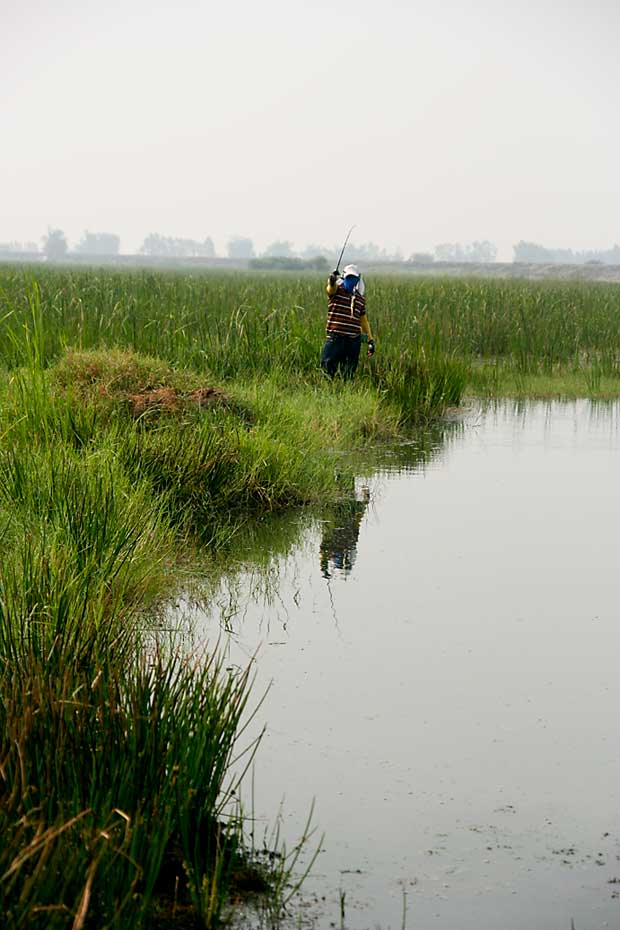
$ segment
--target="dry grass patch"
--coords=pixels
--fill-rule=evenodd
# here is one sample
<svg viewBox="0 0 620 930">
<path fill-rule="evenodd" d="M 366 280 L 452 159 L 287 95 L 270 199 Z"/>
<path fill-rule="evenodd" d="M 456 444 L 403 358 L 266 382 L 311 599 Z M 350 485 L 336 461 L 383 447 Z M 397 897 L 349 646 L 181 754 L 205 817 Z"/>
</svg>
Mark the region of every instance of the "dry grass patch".
<svg viewBox="0 0 620 930">
<path fill-rule="evenodd" d="M 56 385 L 63 391 L 70 392 L 87 402 L 106 409 L 124 407 L 135 419 L 150 414 L 182 414 L 193 408 L 232 407 L 231 399 L 220 389 L 204 382 L 204 376 L 186 369 L 175 369 L 162 360 L 120 349 L 89 351 L 70 351 L 53 367 L 52 374 Z"/>
</svg>

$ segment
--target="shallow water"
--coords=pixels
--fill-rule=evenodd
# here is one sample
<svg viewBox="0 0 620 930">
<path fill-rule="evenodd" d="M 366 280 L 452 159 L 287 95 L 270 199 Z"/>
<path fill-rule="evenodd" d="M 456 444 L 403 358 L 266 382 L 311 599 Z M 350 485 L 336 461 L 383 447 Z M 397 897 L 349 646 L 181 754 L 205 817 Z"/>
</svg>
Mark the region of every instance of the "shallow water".
<svg viewBox="0 0 620 930">
<path fill-rule="evenodd" d="M 255 779 L 256 815 L 271 824 L 284 797 L 283 833 L 293 844 L 315 797 L 315 824 L 326 840 L 307 886 L 307 917 L 318 929 L 340 924 L 340 891 L 344 892 L 347 928 L 401 927 L 406 900 L 408 930 L 444 927 L 453 930 L 563 930 L 620 927 L 620 738 L 618 725 L 620 636 L 618 563 L 620 528 L 620 407 L 573 404 L 502 405 L 485 412 L 472 410 L 458 422 L 381 457 L 356 484 L 357 502 L 316 520 L 300 521 L 297 542 L 274 554 L 268 575 L 247 569 L 223 584 L 210 610 L 195 610 L 191 618 L 199 637 L 214 640 L 226 620 L 225 643 L 231 663 L 243 665 L 256 653 L 256 695 L 273 682 L 257 718 L 268 727 L 257 757 Z"/>
</svg>

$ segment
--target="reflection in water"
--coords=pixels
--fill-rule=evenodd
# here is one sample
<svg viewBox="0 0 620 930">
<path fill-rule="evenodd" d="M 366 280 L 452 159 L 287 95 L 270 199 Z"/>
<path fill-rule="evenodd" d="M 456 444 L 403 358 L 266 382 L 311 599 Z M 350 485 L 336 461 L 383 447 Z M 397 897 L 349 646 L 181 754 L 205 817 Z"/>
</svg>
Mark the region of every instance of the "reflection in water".
<svg viewBox="0 0 620 930">
<path fill-rule="evenodd" d="M 326 579 L 331 579 L 335 570 L 346 577 L 351 571 L 355 562 L 361 522 L 370 499 L 370 491 L 368 487 L 363 487 L 360 499 L 353 498 L 342 501 L 335 505 L 329 518 L 324 520 L 320 548 L 320 564 L 322 576 Z"/>
<path fill-rule="evenodd" d="M 358 543 L 362 521 L 373 495 L 371 485 L 389 475 L 406 474 L 422 471 L 441 462 L 442 458 L 450 443 L 463 431 L 463 419 L 459 418 L 421 428 L 409 439 L 400 443 L 373 447 L 354 460 L 354 467 L 359 476 L 366 476 L 362 485 L 356 492 L 354 481 L 350 485 L 350 495 L 329 508 L 323 515 L 320 548 L 320 568 L 322 577 L 328 581 L 335 577 L 347 578 L 351 575 L 356 561 Z"/>
<path fill-rule="evenodd" d="M 620 406 L 551 403 L 486 404 L 457 423 L 418 433 L 410 443 L 376 449 L 355 460 L 358 494 L 348 486 L 349 503 L 298 516 L 299 525 L 275 521 L 248 528 L 243 547 L 233 547 L 217 593 L 194 618 L 196 638 L 216 640 L 220 634 L 231 668 L 254 662 L 256 695 L 269 690 L 255 726 L 269 725 L 257 761 L 255 822 L 271 822 L 285 793 L 283 821 L 286 836 L 295 841 L 305 824 L 309 802 L 316 796 L 319 831 L 326 833 L 325 851 L 305 890 L 317 898 L 316 930 L 333 927 L 346 893 L 348 930 L 403 925 L 403 894 L 408 895 L 407 927 L 491 930 L 618 926 L 620 759 L 615 735 L 620 701 L 617 548 L 620 501 L 616 486 L 620 457 Z M 222 610 L 232 634 L 222 634 Z"/>
<path fill-rule="evenodd" d="M 358 475 L 371 476 L 375 477 L 423 471 L 429 467 L 439 466 L 455 440 L 462 435 L 464 427 L 463 415 L 417 429 L 411 437 L 404 441 L 387 445 L 377 445 L 365 450 L 364 456 L 357 456 L 353 463 Z"/>
<path fill-rule="evenodd" d="M 249 615 L 256 610 L 261 614 L 261 632 L 268 636 L 271 630 L 286 631 L 291 609 L 283 603 L 280 591 L 286 579 L 297 592 L 309 560 L 315 564 L 318 549 L 320 575 L 329 583 L 333 578 L 350 579 L 356 562 L 359 537 L 364 515 L 387 476 L 406 475 L 439 467 L 446 452 L 463 430 L 462 418 L 418 429 L 408 440 L 400 443 L 373 446 L 347 458 L 347 472 L 360 476 L 341 487 L 343 499 L 320 510 L 313 508 L 297 509 L 248 520 L 221 549 L 201 566 L 195 565 L 195 573 L 168 609 L 165 620 L 169 626 L 188 625 L 188 615 L 195 611 L 217 616 L 220 633 L 239 636 Z M 337 626 L 335 603 L 329 589 L 329 611 Z M 295 593 L 293 610 L 299 610 L 299 596 Z"/>
</svg>

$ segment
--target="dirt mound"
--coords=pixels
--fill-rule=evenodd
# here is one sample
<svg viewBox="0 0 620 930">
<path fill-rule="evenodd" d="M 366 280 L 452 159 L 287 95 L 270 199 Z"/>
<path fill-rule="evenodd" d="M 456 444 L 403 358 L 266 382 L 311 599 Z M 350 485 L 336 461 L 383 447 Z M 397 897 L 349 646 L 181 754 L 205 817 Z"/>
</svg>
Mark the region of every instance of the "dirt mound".
<svg viewBox="0 0 620 930">
<path fill-rule="evenodd" d="M 104 415 L 119 409 L 127 410 L 133 418 L 167 416 L 181 416 L 189 412 L 218 406 L 247 420 L 249 414 L 238 406 L 220 389 L 201 382 L 207 375 L 184 369 L 175 369 L 164 360 L 117 348 L 82 351 L 70 350 L 53 366 L 52 377 L 59 388 L 96 405 Z"/>
<path fill-rule="evenodd" d="M 211 387 L 200 387 L 188 395 L 187 399 L 199 405 L 208 405 L 217 402 L 227 402 L 227 399 L 223 392 Z"/>
<path fill-rule="evenodd" d="M 151 390 L 145 390 L 139 393 L 127 395 L 130 403 L 133 416 L 139 417 L 148 412 L 167 412 L 172 413 L 177 412 L 188 404 L 195 405 L 199 407 L 211 406 L 215 404 L 227 405 L 229 401 L 224 393 L 213 387 L 200 387 L 187 394 L 181 392 L 172 387 L 162 387 Z"/>
</svg>

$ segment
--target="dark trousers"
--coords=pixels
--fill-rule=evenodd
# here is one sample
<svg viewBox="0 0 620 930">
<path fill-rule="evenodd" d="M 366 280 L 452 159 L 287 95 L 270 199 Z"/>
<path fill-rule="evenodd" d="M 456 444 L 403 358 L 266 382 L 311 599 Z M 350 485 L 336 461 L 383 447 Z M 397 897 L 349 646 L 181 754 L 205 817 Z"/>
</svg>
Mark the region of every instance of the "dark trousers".
<svg viewBox="0 0 620 930">
<path fill-rule="evenodd" d="M 361 343 L 361 336 L 352 337 L 334 334 L 329 334 L 322 351 L 321 360 L 321 367 L 328 376 L 332 378 L 340 371 L 345 380 L 352 378 L 358 365 Z"/>
</svg>

